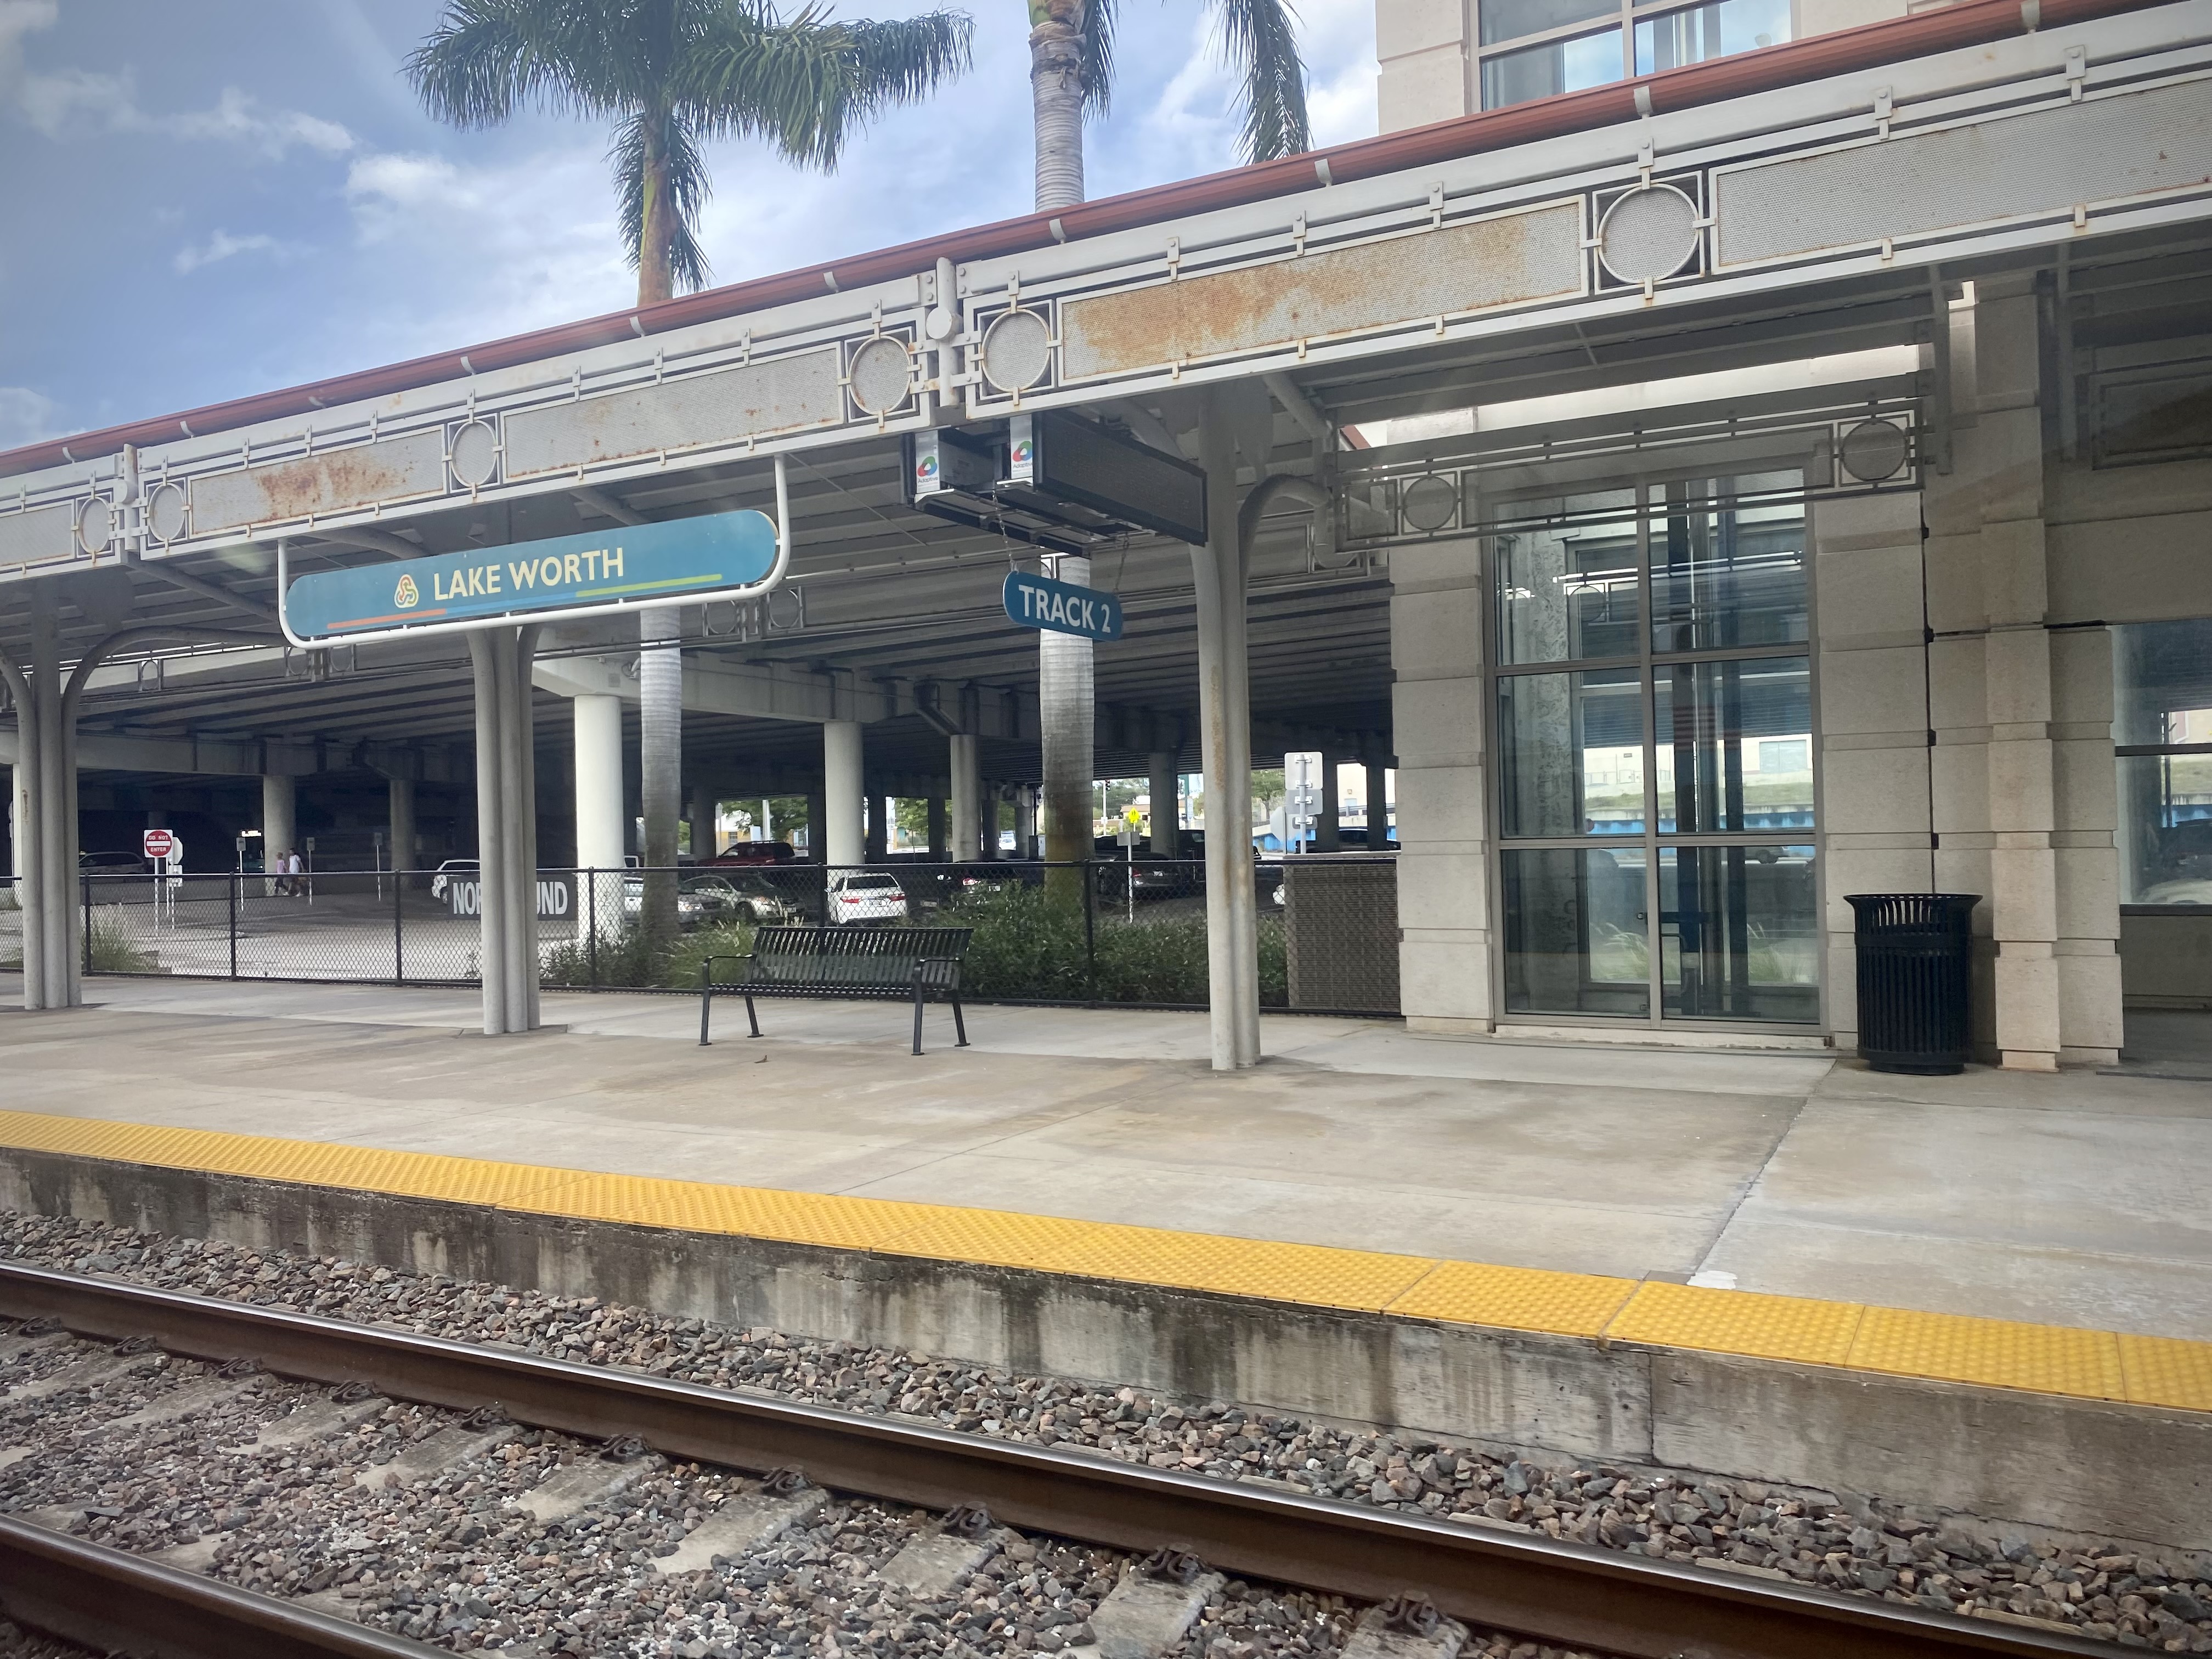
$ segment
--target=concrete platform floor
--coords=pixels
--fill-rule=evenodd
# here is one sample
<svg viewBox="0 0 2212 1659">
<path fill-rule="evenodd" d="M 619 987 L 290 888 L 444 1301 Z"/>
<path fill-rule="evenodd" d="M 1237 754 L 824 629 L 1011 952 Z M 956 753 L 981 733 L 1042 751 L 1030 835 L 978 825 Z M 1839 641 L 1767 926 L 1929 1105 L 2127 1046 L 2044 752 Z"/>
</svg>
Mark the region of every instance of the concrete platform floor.
<svg viewBox="0 0 2212 1659">
<path fill-rule="evenodd" d="M 941 1203 L 1633 1277 L 1660 1276 L 1799 1296 L 2212 1340 L 2212 1090 L 2196 1076 L 2075 1073 L 1899 1079 L 1810 1054 L 1685 1051 L 1412 1036 L 1394 1024 L 1291 1016 L 1263 1018 L 1266 1063 L 1240 1077 L 1211 1073 L 1202 1014 L 984 1007 L 971 1012 L 972 1048 L 953 1050 L 949 1014 L 932 1009 L 926 1056 L 908 1054 L 906 1011 L 895 1004 L 765 1003 L 763 1041 L 746 1040 L 742 1005 L 718 1005 L 715 1047 L 697 1048 L 696 1000 L 617 994 L 548 994 L 548 1032 L 489 1041 L 472 1032 L 474 992 L 155 980 L 95 981 L 89 1008 L 52 1015 L 0 1012 L 0 1107 L 607 1170 Z"/>
</svg>

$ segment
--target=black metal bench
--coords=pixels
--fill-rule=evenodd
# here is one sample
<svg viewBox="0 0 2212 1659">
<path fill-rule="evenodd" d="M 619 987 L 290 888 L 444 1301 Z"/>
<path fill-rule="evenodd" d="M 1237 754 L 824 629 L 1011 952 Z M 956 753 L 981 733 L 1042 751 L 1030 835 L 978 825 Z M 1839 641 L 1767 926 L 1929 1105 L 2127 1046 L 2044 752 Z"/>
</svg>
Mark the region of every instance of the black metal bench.
<svg viewBox="0 0 2212 1659">
<path fill-rule="evenodd" d="M 716 990 L 744 997 L 751 1037 L 760 1037 L 754 998 L 772 995 L 912 999 L 914 1006 L 913 1054 L 921 1054 L 924 1001 L 931 992 L 945 995 L 951 1004 L 959 1047 L 968 1046 L 959 991 L 959 967 L 973 931 L 965 927 L 898 927 L 775 926 L 757 928 L 750 955 L 710 955 L 702 962 L 700 1045 L 708 1047 L 711 1002 Z M 718 986 L 714 979 L 714 964 L 722 960 L 745 963 L 741 977 Z"/>
</svg>

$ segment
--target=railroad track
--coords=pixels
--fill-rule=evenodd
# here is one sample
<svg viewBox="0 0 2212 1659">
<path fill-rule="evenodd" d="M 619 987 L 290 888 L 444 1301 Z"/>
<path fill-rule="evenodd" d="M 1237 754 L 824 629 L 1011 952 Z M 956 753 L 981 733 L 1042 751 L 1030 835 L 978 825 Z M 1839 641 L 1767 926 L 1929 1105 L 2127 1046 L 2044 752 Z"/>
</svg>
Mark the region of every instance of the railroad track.
<svg viewBox="0 0 2212 1659">
<path fill-rule="evenodd" d="M 1224 1573 L 1369 1603 L 1352 1645 L 1382 1656 L 1447 1651 L 1449 1620 L 1637 1659 L 1963 1659 L 1963 1656 L 2110 1654 L 2100 1643 L 1466 1524 L 1295 1495 L 1264 1485 L 1185 1474 L 538 1356 L 20 1266 L 0 1264 L 0 1316 L 54 1321 L 76 1337 L 155 1344 L 166 1352 L 468 1413 L 594 1443 L 632 1441 L 663 1458 L 756 1474 L 775 1472 L 748 1499 L 758 1505 L 805 1489 L 936 1511 L 941 1555 L 999 1528 L 1129 1553 L 1147 1565 L 1122 1572 L 1136 1600 L 1163 1605 Z M 17 1621 L 106 1651 L 225 1659 L 446 1651 L 12 1517 L 0 1520 L 0 1598 Z"/>
</svg>

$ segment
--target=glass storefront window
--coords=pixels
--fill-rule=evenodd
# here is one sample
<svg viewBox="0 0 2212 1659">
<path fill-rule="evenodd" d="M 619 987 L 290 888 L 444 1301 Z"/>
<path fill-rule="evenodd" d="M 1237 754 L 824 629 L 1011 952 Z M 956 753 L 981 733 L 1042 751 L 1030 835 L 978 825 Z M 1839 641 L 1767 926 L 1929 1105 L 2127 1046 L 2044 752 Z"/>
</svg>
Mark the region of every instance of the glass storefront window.
<svg viewBox="0 0 2212 1659">
<path fill-rule="evenodd" d="M 2143 905 L 2212 905 L 2212 619 L 2117 626 L 2112 629 L 2116 714 L 2112 733 L 2117 749 L 2123 903 Z"/>
<path fill-rule="evenodd" d="M 1658 665 L 1654 689 L 1655 768 L 1661 833 L 1704 834 L 1808 828 L 1814 821 L 1809 660 L 1802 656 L 1676 662 Z"/>
<path fill-rule="evenodd" d="M 1662 847 L 1657 854 L 1663 1012 L 1675 1018 L 1810 1022 L 1818 1018 L 1819 933 L 1814 848 L 1808 845 Z"/>
<path fill-rule="evenodd" d="M 1625 77 L 1625 64 L 1620 29 L 1609 28 L 1600 33 L 1483 57 L 1480 72 L 1482 106 L 1489 109 L 1607 83 Z"/>
<path fill-rule="evenodd" d="M 1516 838 L 1641 833 L 1644 817 L 1644 748 L 1641 675 L 1632 668 L 1512 676 L 1499 682 L 1498 764 L 1501 787 L 1501 834 Z"/>
<path fill-rule="evenodd" d="M 1652 525 L 1650 544 L 1654 651 L 1682 653 L 1802 642 L 1808 639 L 1808 584 L 1802 508 L 1763 505 L 1737 509 L 1725 504 L 1725 491 L 1771 488 L 1765 477 L 1738 481 L 1692 481 L 1664 486 L 1663 516 Z"/>
<path fill-rule="evenodd" d="M 1555 503 L 1557 517 L 1620 512 L 1619 521 L 1537 527 L 1500 533 L 1492 540 L 1500 662 L 1514 664 L 1636 656 L 1643 617 L 1633 491 L 1567 497 Z M 1526 515 L 1536 503 L 1518 503 L 1509 512 Z"/>
<path fill-rule="evenodd" d="M 1812 661 L 1805 649 L 1809 600 L 1802 507 L 1774 502 L 1801 483 L 1796 473 L 1653 483 L 1626 492 L 1512 503 L 1489 538 L 1494 628 L 1495 743 L 1505 1012 L 1736 1022 L 1814 1022 L 1820 1016 Z"/>
<path fill-rule="evenodd" d="M 1659 16 L 1639 18 L 1634 27 L 1636 72 L 1639 76 L 1784 42 L 1792 39 L 1790 0 L 1717 0 L 1717 3 L 1695 6 Z"/>
<path fill-rule="evenodd" d="M 1618 0 L 1484 0 L 1480 8 L 1479 33 L 1481 45 L 1486 46 L 1540 33 L 1595 18 L 1614 15 L 1619 10 Z"/>
<path fill-rule="evenodd" d="M 1503 878 L 1505 945 L 1505 1007 L 1514 1012 L 1604 1014 L 1649 1018 L 1650 1001 L 1644 851 L 1641 843 L 1613 848 L 1551 848 L 1509 851 L 1504 854 Z"/>
</svg>

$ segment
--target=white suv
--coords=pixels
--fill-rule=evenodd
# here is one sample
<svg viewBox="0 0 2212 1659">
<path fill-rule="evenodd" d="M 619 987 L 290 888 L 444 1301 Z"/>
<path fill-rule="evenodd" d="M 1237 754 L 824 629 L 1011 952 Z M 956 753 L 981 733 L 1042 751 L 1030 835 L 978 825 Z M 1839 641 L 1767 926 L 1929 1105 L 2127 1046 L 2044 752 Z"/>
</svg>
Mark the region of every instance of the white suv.
<svg viewBox="0 0 2212 1659">
<path fill-rule="evenodd" d="M 860 922 L 902 921 L 908 916 L 907 896 L 895 876 L 886 873 L 861 872 L 834 876 L 829 883 L 826 896 L 826 921 L 831 925 Z"/>
</svg>

